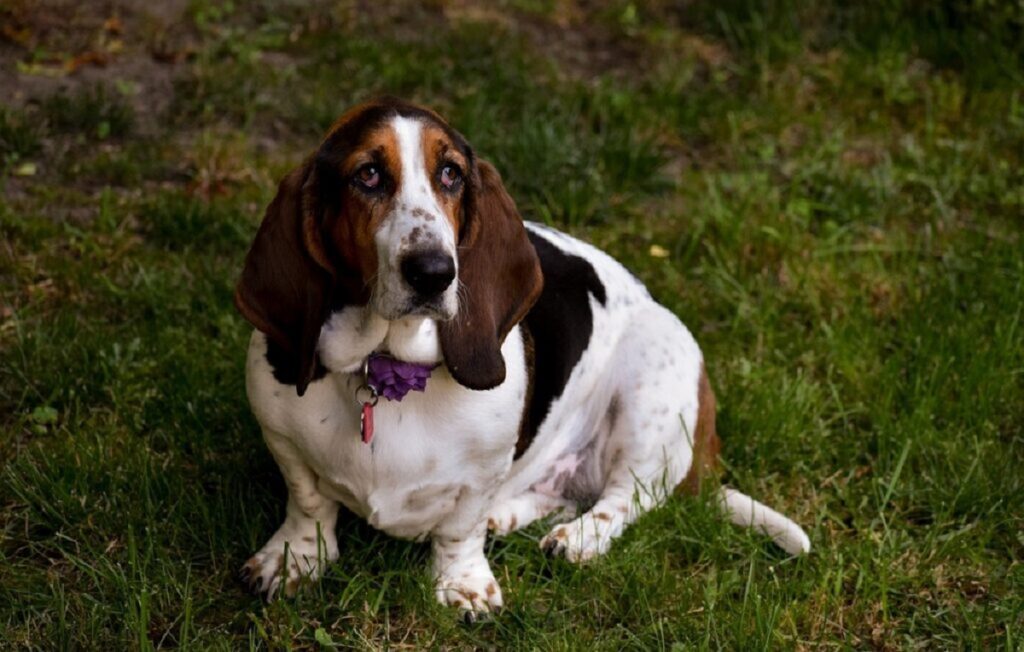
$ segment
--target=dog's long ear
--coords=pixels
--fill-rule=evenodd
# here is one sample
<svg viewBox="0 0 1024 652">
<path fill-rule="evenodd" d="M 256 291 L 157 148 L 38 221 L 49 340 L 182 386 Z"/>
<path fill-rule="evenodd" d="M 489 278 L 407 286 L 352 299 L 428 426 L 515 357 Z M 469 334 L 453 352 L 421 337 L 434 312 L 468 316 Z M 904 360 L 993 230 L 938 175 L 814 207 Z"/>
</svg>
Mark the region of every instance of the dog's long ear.
<svg viewBox="0 0 1024 652">
<path fill-rule="evenodd" d="M 506 371 L 500 348 L 508 333 L 527 313 L 539 296 L 543 285 L 543 276 L 536 252 L 529 240 L 521 218 L 512 199 L 505 190 L 498 172 L 490 163 L 480 160 L 467 178 L 466 219 L 458 249 L 459 310 L 455 318 L 441 325 L 440 338 L 446 364 L 453 378 L 465 387 L 479 390 L 490 389 L 504 382 Z"/>
<path fill-rule="evenodd" d="M 318 196 L 315 167 L 311 159 L 283 179 L 275 197 L 269 206 L 246 258 L 243 271 L 235 292 L 235 305 L 245 318 L 284 350 L 289 367 L 294 369 L 297 393 L 303 395 L 314 374 L 316 366 L 316 350 L 321 327 L 327 316 L 332 288 L 333 270 L 320 238 Z"/>
</svg>

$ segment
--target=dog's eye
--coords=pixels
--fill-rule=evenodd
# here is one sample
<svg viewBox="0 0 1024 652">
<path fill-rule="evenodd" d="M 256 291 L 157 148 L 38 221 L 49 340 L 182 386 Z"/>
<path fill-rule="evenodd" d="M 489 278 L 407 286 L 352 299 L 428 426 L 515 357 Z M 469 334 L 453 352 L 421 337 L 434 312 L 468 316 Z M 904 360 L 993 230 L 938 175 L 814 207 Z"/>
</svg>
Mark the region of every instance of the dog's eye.
<svg viewBox="0 0 1024 652">
<path fill-rule="evenodd" d="M 356 172 L 355 179 L 363 188 L 372 190 L 377 188 L 380 184 L 380 174 L 377 168 L 372 165 L 365 165 Z"/>
<path fill-rule="evenodd" d="M 461 171 L 456 167 L 452 165 L 446 165 L 441 169 L 440 179 L 441 185 L 446 189 L 454 189 L 461 179 Z"/>
</svg>

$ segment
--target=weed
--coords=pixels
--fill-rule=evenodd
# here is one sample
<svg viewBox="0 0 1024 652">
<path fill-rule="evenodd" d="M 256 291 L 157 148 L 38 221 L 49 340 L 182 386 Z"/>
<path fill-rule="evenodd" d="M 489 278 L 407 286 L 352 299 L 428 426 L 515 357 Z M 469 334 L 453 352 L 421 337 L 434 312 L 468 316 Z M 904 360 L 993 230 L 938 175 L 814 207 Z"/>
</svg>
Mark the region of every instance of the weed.
<svg viewBox="0 0 1024 652">
<path fill-rule="evenodd" d="M 49 126 L 57 132 L 80 134 L 87 139 L 103 140 L 109 138 L 123 138 L 131 133 L 134 123 L 134 111 L 124 98 L 104 85 L 93 85 L 73 93 L 59 92 L 44 99 L 41 103 L 41 110 Z"/>
</svg>

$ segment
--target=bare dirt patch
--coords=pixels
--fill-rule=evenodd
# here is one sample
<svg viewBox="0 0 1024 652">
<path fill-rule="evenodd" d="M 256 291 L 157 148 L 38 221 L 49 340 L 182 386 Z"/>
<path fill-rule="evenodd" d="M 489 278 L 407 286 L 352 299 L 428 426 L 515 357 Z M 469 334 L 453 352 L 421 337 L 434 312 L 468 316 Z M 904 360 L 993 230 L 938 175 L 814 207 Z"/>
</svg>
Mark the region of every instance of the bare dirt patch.
<svg viewBox="0 0 1024 652">
<path fill-rule="evenodd" d="M 16 0 L 0 11 L 3 24 L 0 30 L 0 88 L 4 88 L 4 103 L 16 107 L 62 92 L 70 93 L 99 84 L 112 85 L 124 94 L 135 110 L 139 130 L 144 133 L 152 128 L 158 116 L 166 110 L 173 95 L 173 78 L 179 65 L 194 49 L 197 37 L 186 16 L 187 1 L 147 2 L 137 0 L 85 3 L 62 0 Z"/>
</svg>

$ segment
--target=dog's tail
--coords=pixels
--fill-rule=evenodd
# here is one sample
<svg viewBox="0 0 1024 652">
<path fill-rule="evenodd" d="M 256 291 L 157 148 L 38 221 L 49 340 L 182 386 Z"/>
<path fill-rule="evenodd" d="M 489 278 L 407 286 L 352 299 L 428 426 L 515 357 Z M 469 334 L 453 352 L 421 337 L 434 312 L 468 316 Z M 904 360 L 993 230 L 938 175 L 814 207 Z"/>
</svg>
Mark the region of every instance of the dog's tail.
<svg viewBox="0 0 1024 652">
<path fill-rule="evenodd" d="M 717 491 L 717 501 L 733 524 L 752 528 L 772 538 L 776 545 L 792 555 L 800 555 L 810 551 L 810 540 L 802 528 L 793 521 L 749 496 L 728 487 L 722 486 Z"/>
</svg>

